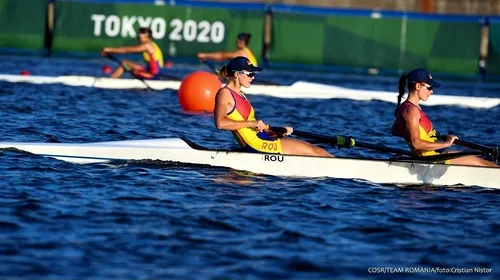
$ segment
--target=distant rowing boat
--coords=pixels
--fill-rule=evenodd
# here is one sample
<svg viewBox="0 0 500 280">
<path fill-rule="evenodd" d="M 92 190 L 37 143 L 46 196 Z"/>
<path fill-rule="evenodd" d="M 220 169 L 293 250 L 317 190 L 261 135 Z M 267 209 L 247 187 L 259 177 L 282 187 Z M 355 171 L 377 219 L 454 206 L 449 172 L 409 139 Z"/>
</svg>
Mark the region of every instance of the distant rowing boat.
<svg viewBox="0 0 500 280">
<path fill-rule="evenodd" d="M 358 90 L 322 84 L 299 81 L 291 85 L 282 86 L 278 85 L 252 85 L 250 89 L 245 89 L 245 93 L 257 95 L 266 95 L 281 98 L 300 98 L 329 99 L 338 98 L 365 101 L 375 100 L 393 103 L 396 103 L 397 92 L 372 91 L 366 90 Z M 151 80 L 143 81 L 135 79 L 116 79 L 86 76 L 60 76 L 56 77 L 44 76 L 36 76 L 4 75 L 0 74 L 0 81 L 42 84 L 63 84 L 69 86 L 76 86 L 112 89 L 145 89 L 148 87 L 155 90 L 164 90 L 168 89 L 175 90 L 179 89 L 181 82 L 177 81 Z M 424 105 L 428 106 L 443 105 L 450 105 L 474 108 L 492 108 L 500 105 L 500 98 L 471 97 L 466 96 L 433 95 Z"/>
<path fill-rule="evenodd" d="M 75 163 L 100 163 L 119 160 L 158 160 L 168 162 L 224 167 L 268 175 L 312 178 L 317 177 L 326 177 L 346 179 L 359 179 L 377 183 L 400 184 L 417 184 L 451 186 L 479 186 L 500 189 L 500 169 L 485 167 L 457 166 L 413 161 L 382 159 L 340 158 L 324 158 L 301 156 L 246 153 L 223 150 L 211 150 L 178 138 L 163 138 L 165 139 L 137 140 L 75 144 L 47 143 L 28 143 L 0 142 L 0 149 L 12 148 L 39 155 Z"/>
</svg>

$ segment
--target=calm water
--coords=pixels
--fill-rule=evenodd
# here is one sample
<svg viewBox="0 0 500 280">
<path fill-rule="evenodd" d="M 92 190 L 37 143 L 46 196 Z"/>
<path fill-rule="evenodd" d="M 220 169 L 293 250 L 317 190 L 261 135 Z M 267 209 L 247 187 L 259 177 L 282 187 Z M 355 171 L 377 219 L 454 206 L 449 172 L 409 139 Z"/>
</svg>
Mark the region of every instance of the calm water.
<svg viewBox="0 0 500 280">
<path fill-rule="evenodd" d="M 423 278 L 499 279 L 500 273 L 500 191 L 478 188 L 407 187 L 330 179 L 304 180 L 255 175 L 218 168 L 200 168 L 165 164 L 77 165 L 10 151 L 0 151 L 0 279 L 287 279 Z M 187 115 L 180 110 L 175 91 L 156 92 L 67 87 L 60 85 L 11 84 L 0 82 L 0 141 L 34 141 L 85 142 L 182 136 L 209 147 L 231 147 L 234 143 L 229 133 L 216 131 L 209 115 Z M 394 104 L 345 100 L 305 100 L 280 99 L 263 96 L 249 96 L 260 118 L 274 125 L 291 125 L 298 129 L 322 133 L 354 135 L 361 140 L 404 148 L 403 144 L 388 133 L 393 117 Z M 424 108 L 440 132 L 452 130 L 464 139 L 478 139 L 483 144 L 500 145 L 500 108 L 482 110 L 443 106 Z M 101 75 L 100 68 L 106 61 L 98 60 L 84 61 L 67 59 L 3 58 L 0 62 L 2 73 L 16 73 L 27 68 L 34 74 L 76 74 Z M 392 89 L 397 77 L 381 78 L 356 76 L 304 74 L 301 79 L 361 88 Z M 498 86 L 455 81 L 438 93 L 487 96 L 498 96 Z M 372 267 L 389 269 L 442 268 L 456 269 L 447 273 L 370 273 Z M 332 150 L 336 155 L 375 157 L 384 155 L 360 149 Z M 282 83 L 292 80 L 288 73 L 276 72 L 264 76 Z M 461 269 L 490 268 L 490 273 L 451 273 Z M 181 77 L 188 71 L 180 67 L 169 70 Z"/>
</svg>

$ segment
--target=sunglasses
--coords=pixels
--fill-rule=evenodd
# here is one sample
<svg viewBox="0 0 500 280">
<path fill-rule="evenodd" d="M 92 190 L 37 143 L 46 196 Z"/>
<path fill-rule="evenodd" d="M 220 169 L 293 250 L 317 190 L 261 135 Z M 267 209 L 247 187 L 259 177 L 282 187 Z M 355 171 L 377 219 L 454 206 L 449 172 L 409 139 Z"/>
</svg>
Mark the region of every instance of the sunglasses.
<svg viewBox="0 0 500 280">
<path fill-rule="evenodd" d="M 250 72 L 243 70 L 244 71 L 239 71 L 239 73 L 247 75 L 249 78 L 253 78 L 255 75 L 255 73 L 254 72 Z"/>
<path fill-rule="evenodd" d="M 432 91 L 433 90 L 433 86 L 429 85 L 423 85 L 423 87 L 425 87 L 428 91 Z"/>
</svg>

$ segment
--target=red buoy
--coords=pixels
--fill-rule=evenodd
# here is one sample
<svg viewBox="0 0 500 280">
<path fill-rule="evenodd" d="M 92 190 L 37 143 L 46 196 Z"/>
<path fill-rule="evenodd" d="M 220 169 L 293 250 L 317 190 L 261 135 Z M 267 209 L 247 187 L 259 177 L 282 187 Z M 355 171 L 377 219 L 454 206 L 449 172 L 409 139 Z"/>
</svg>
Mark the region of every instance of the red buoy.
<svg viewBox="0 0 500 280">
<path fill-rule="evenodd" d="M 104 65 L 103 67 L 102 65 L 102 72 L 106 74 L 110 74 L 112 72 L 112 68 L 108 65 Z"/>
<path fill-rule="evenodd" d="M 25 76 L 29 76 L 30 74 L 30 72 L 26 70 L 22 70 L 20 73 L 20 75 Z"/>
<path fill-rule="evenodd" d="M 215 102 L 215 96 L 217 92 L 222 86 L 222 84 L 217 75 L 203 71 L 197 71 L 188 75 L 182 80 L 181 85 L 178 91 L 178 99 L 184 111 L 195 112 L 206 112 L 213 113 Z"/>
</svg>

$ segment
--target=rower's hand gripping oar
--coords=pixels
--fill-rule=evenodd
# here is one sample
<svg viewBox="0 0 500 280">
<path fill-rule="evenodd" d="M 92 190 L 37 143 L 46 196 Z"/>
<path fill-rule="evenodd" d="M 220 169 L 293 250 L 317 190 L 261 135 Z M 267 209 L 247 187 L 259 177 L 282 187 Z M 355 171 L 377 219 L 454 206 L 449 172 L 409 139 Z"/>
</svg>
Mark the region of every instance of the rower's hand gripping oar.
<svg viewBox="0 0 500 280">
<path fill-rule="evenodd" d="M 109 53 L 105 56 L 109 59 L 118 63 L 123 69 L 131 74 L 134 78 L 139 80 L 145 85 L 148 90 L 150 90 L 154 91 L 156 89 L 151 88 L 146 82 L 144 79 L 144 78 L 139 77 L 132 71 L 131 67 L 130 67 L 124 63 L 114 55 Z"/>
<path fill-rule="evenodd" d="M 462 140 L 457 139 L 454 141 L 454 145 L 455 144 L 475 150 L 480 151 L 485 155 L 489 156 L 491 161 L 495 162 L 495 163 L 499 161 L 500 157 L 500 148 L 498 147 L 489 147 L 474 143 Z M 448 135 L 443 135 L 437 134 L 437 138 L 444 141 L 448 138 Z"/>
<path fill-rule="evenodd" d="M 343 148 L 357 147 L 379 151 L 384 152 L 391 153 L 408 156 L 414 156 L 414 154 L 408 151 L 394 148 L 392 148 L 381 145 L 372 144 L 355 140 L 350 136 L 329 136 L 308 132 L 297 130 L 294 129 L 292 134 L 301 137 L 313 139 L 318 140 L 321 142 L 328 143 L 334 147 Z M 286 129 L 281 127 L 271 127 L 270 129 L 279 134 L 283 135 L 287 133 Z"/>
</svg>

